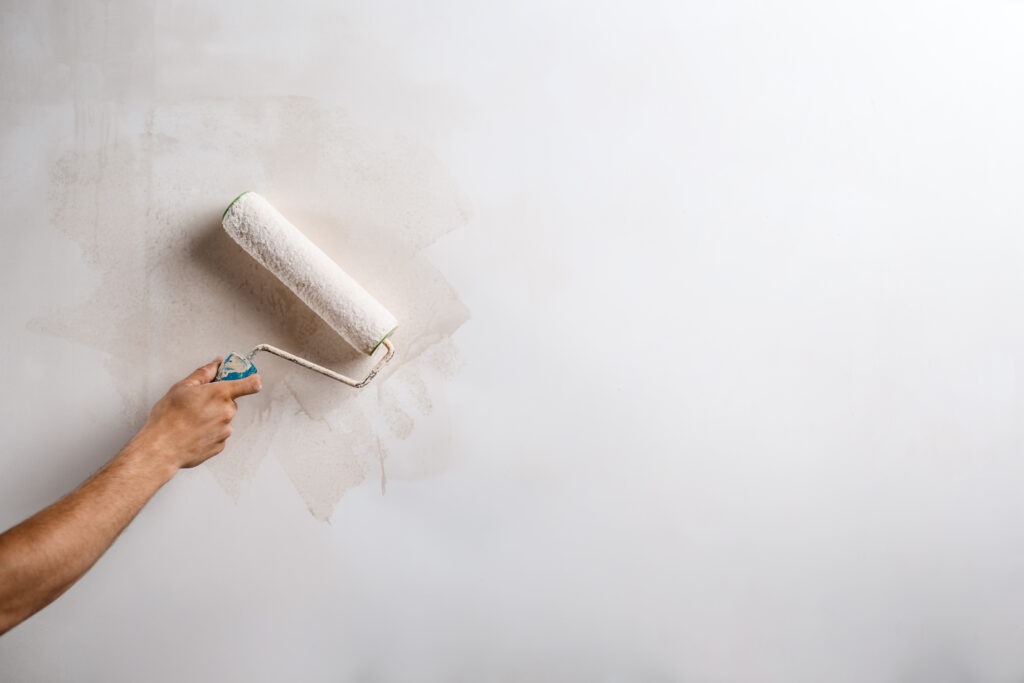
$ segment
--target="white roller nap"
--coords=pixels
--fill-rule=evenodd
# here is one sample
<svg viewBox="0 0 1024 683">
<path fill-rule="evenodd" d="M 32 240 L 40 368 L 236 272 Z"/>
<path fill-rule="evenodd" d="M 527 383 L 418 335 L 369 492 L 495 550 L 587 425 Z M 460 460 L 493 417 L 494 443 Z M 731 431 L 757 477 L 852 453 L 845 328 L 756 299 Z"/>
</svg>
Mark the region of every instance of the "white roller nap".
<svg viewBox="0 0 1024 683">
<path fill-rule="evenodd" d="M 369 356 L 397 326 L 396 318 L 279 212 L 263 197 L 253 192 L 247 192 L 234 201 L 224 213 L 222 224 L 227 233 L 257 261 L 276 276 L 353 347 Z"/>
</svg>

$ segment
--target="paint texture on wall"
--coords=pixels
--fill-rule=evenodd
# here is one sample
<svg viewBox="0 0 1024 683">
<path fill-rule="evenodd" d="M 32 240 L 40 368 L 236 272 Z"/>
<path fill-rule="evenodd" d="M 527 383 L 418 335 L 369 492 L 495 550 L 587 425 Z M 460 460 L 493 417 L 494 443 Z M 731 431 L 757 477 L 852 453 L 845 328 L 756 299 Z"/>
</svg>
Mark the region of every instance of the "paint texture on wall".
<svg viewBox="0 0 1024 683">
<path fill-rule="evenodd" d="M 431 244 L 467 222 L 467 203 L 437 158 L 416 142 L 356 122 L 345 110 L 300 97 L 205 99 L 163 103 L 141 114 L 111 105 L 96 105 L 77 128 L 73 146 L 53 164 L 51 205 L 54 223 L 80 245 L 87 262 L 101 274 L 100 284 L 86 303 L 53 310 L 31 322 L 36 329 L 85 343 L 109 354 L 107 369 L 123 398 L 126 417 L 139 421 L 171 380 L 212 357 L 267 342 L 356 376 L 370 364 L 230 239 L 220 227 L 220 212 L 233 197 L 247 188 L 258 191 L 400 318 L 396 361 L 368 388 L 358 392 L 265 355 L 256 359 L 266 377 L 264 393 L 241 406 L 230 448 L 207 465 L 227 492 L 236 497 L 267 455 L 278 457 L 313 515 L 325 520 L 345 491 L 369 478 L 417 478 L 445 469 L 444 456 L 439 451 L 401 460 L 388 459 L 389 445 L 408 437 L 439 400 L 431 388 L 455 371 L 459 357 L 451 337 L 470 315 L 450 285 L 423 253 Z"/>
<path fill-rule="evenodd" d="M 244 399 L 227 452 L 162 489 L 82 582 L 0 641 L 0 681 L 297 681 L 319 683 L 490 681 L 796 683 L 1002 683 L 1023 680 L 1024 392 L 1024 231 L 1024 155 L 1024 3 L 554 2 L 164 2 L 33 0 L 0 3 L 0 177 L 6 233 L 0 255 L 5 353 L 0 355 L 0 511 L 12 524 L 62 494 L 119 447 L 167 385 L 212 356 L 269 342 L 353 374 L 367 365 L 217 227 L 224 204 L 246 188 L 261 192 L 401 319 L 398 364 L 361 394 L 273 358 L 260 359 L 265 391 Z"/>
</svg>

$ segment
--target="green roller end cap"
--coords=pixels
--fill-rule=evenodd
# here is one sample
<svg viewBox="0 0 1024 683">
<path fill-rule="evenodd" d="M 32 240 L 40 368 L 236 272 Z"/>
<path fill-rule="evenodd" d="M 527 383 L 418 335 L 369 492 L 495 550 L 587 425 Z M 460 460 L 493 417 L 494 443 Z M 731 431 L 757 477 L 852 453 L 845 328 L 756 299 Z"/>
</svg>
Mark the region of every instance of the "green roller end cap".
<svg viewBox="0 0 1024 683">
<path fill-rule="evenodd" d="M 247 190 L 237 196 L 231 201 L 222 214 L 222 221 L 232 206 L 243 196 L 251 191 Z"/>
<path fill-rule="evenodd" d="M 371 350 L 370 355 L 373 355 L 380 346 L 396 331 L 398 326 L 396 325 L 383 336 L 378 342 L 375 347 Z"/>
</svg>

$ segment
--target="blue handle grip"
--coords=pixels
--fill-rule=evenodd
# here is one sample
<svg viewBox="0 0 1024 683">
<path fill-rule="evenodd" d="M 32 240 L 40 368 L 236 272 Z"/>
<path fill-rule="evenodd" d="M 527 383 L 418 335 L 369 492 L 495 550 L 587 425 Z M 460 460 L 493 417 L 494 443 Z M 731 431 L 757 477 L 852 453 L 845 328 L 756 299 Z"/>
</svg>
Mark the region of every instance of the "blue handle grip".
<svg viewBox="0 0 1024 683">
<path fill-rule="evenodd" d="M 243 355 L 232 353 L 228 353 L 219 367 L 214 381 L 220 381 L 224 380 L 229 381 L 242 379 L 258 372 L 257 368 Z"/>
</svg>

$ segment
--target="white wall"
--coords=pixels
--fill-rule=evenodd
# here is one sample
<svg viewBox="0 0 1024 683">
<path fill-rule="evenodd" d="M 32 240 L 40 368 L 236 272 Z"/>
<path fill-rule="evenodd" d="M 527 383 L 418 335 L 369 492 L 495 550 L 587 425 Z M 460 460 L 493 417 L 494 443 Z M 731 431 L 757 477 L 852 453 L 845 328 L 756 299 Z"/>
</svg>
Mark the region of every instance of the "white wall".
<svg viewBox="0 0 1024 683">
<path fill-rule="evenodd" d="M 1024 180 L 1024 2 L 884 2 L 446 3 L 8 2 L 0 6 L 0 191 L 3 195 L 0 526 L 11 525 L 62 494 L 117 451 L 169 383 L 214 355 L 270 341 L 351 370 L 360 361 L 217 230 L 219 211 L 240 190 L 259 189 L 401 317 L 400 364 L 360 395 L 264 358 L 265 392 L 244 402 L 230 449 L 208 466 L 182 475 L 163 490 L 95 568 L 65 597 L 0 640 L 0 679 L 16 681 L 799 681 L 1002 682 L 1024 677 L 1024 427 L 1018 367 L 1024 358 L 1021 190 Z"/>
</svg>

